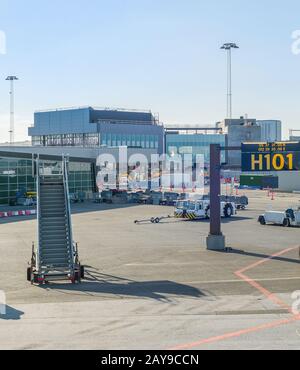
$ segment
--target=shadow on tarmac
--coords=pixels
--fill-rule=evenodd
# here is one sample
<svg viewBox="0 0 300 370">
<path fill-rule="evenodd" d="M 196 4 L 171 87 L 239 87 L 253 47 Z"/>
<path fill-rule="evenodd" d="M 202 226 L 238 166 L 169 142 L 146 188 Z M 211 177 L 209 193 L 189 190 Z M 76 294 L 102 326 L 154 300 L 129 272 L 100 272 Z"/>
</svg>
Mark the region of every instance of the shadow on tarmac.
<svg viewBox="0 0 300 370">
<path fill-rule="evenodd" d="M 270 256 L 272 255 L 263 254 L 252 252 L 247 252 L 242 250 L 238 250 L 229 248 L 228 249 L 225 253 L 229 253 L 234 254 L 246 256 L 253 257 L 257 258 L 261 260 L 264 259 L 271 259 L 271 260 L 283 262 L 290 263 L 300 264 L 300 257 L 299 260 L 285 257 L 280 256 L 274 257 Z M 300 256 L 300 246 L 299 248 L 299 258 Z M 220 253 L 224 253 L 224 251 L 219 251 Z"/>
<path fill-rule="evenodd" d="M 230 223 L 238 221 L 244 221 L 254 219 L 251 217 L 238 216 L 234 216 L 230 218 L 222 218 L 221 221 L 224 225 L 225 224 Z"/>
<path fill-rule="evenodd" d="M 24 312 L 22 311 L 17 310 L 12 307 L 6 305 L 5 310 L 6 311 L 5 314 L 1 314 L 0 312 L 0 321 L 3 320 L 4 320 L 11 321 L 9 320 L 16 321 L 21 319 L 21 318 L 24 314 Z"/>
<path fill-rule="evenodd" d="M 198 298 L 205 296 L 205 293 L 193 287 L 186 285 L 170 281 L 152 281 L 138 282 L 114 276 L 99 273 L 97 270 L 89 266 L 86 266 L 85 277 L 81 284 L 72 285 L 68 283 L 64 284 L 50 284 L 40 287 L 44 289 L 56 290 L 67 292 L 75 292 L 104 294 L 142 298 L 147 298 L 165 302 L 171 302 L 170 295 Z"/>
</svg>

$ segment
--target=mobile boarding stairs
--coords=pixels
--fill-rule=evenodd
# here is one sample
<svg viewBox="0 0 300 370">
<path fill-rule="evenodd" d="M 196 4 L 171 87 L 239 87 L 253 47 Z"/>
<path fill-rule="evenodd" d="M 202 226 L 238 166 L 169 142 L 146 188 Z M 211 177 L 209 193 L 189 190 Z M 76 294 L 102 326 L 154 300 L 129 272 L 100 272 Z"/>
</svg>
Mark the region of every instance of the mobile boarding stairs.
<svg viewBox="0 0 300 370">
<path fill-rule="evenodd" d="M 34 284 L 44 284 L 50 281 L 65 280 L 69 280 L 74 284 L 84 278 L 84 267 L 79 263 L 78 248 L 77 244 L 73 242 L 71 215 L 68 181 L 68 158 L 63 156 L 62 161 L 51 165 L 40 161 L 38 156 L 33 159 L 33 169 L 36 180 L 37 196 L 37 206 L 38 242 L 36 246 L 33 244 L 31 263 L 27 270 L 27 280 Z"/>
</svg>

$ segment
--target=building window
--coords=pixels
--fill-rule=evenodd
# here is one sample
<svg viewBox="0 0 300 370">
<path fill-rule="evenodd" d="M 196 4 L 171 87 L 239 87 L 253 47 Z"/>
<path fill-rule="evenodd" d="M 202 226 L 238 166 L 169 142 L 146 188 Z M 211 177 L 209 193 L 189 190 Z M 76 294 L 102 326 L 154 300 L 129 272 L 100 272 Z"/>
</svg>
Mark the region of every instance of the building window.
<svg viewBox="0 0 300 370">
<path fill-rule="evenodd" d="M 99 146 L 99 134 L 85 134 L 84 137 L 84 146 L 89 147 L 95 147 Z"/>
<path fill-rule="evenodd" d="M 132 147 L 135 147 L 136 145 L 135 135 L 132 135 Z"/>
<path fill-rule="evenodd" d="M 193 154 L 193 148 L 192 146 L 188 147 L 189 146 L 185 147 L 183 146 L 179 148 L 179 153 L 182 154 Z"/>
<path fill-rule="evenodd" d="M 136 137 L 136 146 L 139 147 L 141 146 L 141 137 L 142 136 L 138 135 Z"/>
<path fill-rule="evenodd" d="M 117 146 L 121 146 L 122 144 L 122 139 L 121 141 L 122 135 L 118 134 L 117 137 Z"/>
<path fill-rule="evenodd" d="M 112 134 L 112 146 L 115 147 L 116 145 L 116 134 Z"/>
<path fill-rule="evenodd" d="M 107 146 L 112 146 L 111 135 L 112 134 L 107 134 Z"/>
<path fill-rule="evenodd" d="M 154 137 L 152 134 L 150 137 L 150 148 L 153 149 L 154 149 L 155 146 Z"/>
<path fill-rule="evenodd" d="M 149 142 L 150 138 L 147 134 L 146 136 L 145 146 L 148 150 L 150 147 L 150 140 Z"/>
</svg>

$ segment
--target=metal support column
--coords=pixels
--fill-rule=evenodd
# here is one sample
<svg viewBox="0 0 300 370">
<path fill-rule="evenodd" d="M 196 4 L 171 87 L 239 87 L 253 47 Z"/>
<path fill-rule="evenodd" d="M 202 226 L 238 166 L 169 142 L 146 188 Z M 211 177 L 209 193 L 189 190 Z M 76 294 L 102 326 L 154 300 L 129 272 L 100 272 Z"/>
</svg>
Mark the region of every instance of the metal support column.
<svg viewBox="0 0 300 370">
<path fill-rule="evenodd" d="M 211 144 L 210 149 L 210 233 L 207 239 L 207 250 L 226 250 L 225 237 L 221 231 L 221 207 L 220 203 L 221 187 L 221 146 L 218 144 Z"/>
</svg>

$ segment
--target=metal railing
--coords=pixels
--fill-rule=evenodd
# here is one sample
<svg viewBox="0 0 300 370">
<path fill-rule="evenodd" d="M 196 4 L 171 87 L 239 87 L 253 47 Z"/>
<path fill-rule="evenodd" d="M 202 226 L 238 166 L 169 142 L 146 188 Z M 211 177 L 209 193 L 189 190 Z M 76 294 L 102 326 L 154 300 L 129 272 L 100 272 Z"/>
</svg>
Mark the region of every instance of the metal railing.
<svg viewBox="0 0 300 370">
<path fill-rule="evenodd" d="M 139 120 L 126 120 L 108 119 L 97 119 L 97 123 L 101 123 L 110 125 L 117 124 L 123 124 L 142 125 L 159 125 L 159 122 L 156 120 L 155 119 L 147 121 Z"/>
<path fill-rule="evenodd" d="M 74 106 L 72 107 L 67 107 L 55 108 L 39 110 L 36 110 L 35 113 L 39 113 L 52 112 L 70 110 L 93 109 L 92 110 L 108 111 L 113 112 L 115 111 L 120 112 L 127 112 L 146 113 L 152 113 L 152 111 L 151 110 L 141 109 L 135 109 L 112 107 L 101 107 L 81 106 Z"/>
<path fill-rule="evenodd" d="M 68 232 L 71 254 L 71 267 L 73 272 L 75 267 L 74 264 L 74 260 L 75 252 L 74 248 L 73 235 L 71 217 L 70 196 L 69 192 L 68 175 L 68 157 L 67 157 L 63 155 L 63 179 L 65 190 L 65 194 L 66 210 L 67 214 Z"/>
<path fill-rule="evenodd" d="M 40 257 L 41 237 L 41 229 L 39 220 L 40 220 L 41 211 L 41 207 L 40 188 L 40 179 L 39 168 L 40 164 L 39 155 L 37 155 L 34 162 L 33 166 L 33 170 L 35 177 L 36 182 L 37 200 L 37 221 L 38 219 L 37 225 L 38 245 L 36 249 L 36 269 L 40 274 Z"/>
</svg>

